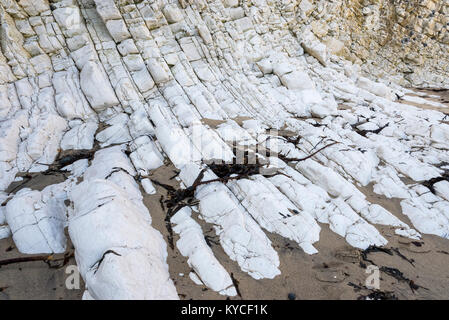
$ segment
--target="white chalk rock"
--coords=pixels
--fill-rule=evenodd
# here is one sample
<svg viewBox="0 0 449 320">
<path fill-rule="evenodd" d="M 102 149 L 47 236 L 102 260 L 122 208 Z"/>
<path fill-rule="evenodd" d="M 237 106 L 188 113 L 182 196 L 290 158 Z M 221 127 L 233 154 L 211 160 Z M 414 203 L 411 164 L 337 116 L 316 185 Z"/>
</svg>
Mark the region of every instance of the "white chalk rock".
<svg viewBox="0 0 449 320">
<path fill-rule="evenodd" d="M 357 81 L 357 86 L 371 93 L 376 95 L 390 100 L 394 100 L 394 94 L 391 89 L 386 86 L 385 84 L 377 82 L 372 81 L 364 77 L 359 77 Z"/>
<path fill-rule="evenodd" d="M 118 125 L 113 125 L 105 129 L 98 133 L 95 137 L 101 144 L 102 148 L 107 146 L 117 144 L 121 144 L 132 140 L 130 133 L 127 126 L 122 124 L 116 124 Z"/>
<path fill-rule="evenodd" d="M 3 239 L 9 238 L 11 235 L 11 231 L 9 227 L 10 226 L 4 225 L 0 225 L 0 240 Z"/>
<path fill-rule="evenodd" d="M 95 3 L 96 9 L 98 13 L 104 21 L 106 21 L 114 19 L 120 19 L 121 15 L 119 10 L 116 6 L 113 0 L 95 0 Z"/>
<path fill-rule="evenodd" d="M 82 299 L 83 300 L 95 300 L 91 295 L 88 290 L 89 289 L 86 289 L 83 294 Z"/>
<path fill-rule="evenodd" d="M 64 8 L 58 8 L 52 11 L 53 16 L 58 23 L 63 29 L 67 36 L 71 37 L 81 33 L 83 29 L 83 25 L 81 23 L 81 15 L 80 11 L 78 7 L 66 7 Z"/>
<path fill-rule="evenodd" d="M 300 90 L 315 89 L 315 87 L 312 80 L 308 75 L 308 74 L 303 71 L 300 71 L 296 70 L 294 71 L 289 73 L 283 74 L 280 78 L 281 81 L 283 85 L 284 85 L 289 89 L 296 90 Z"/>
<path fill-rule="evenodd" d="M 167 70 L 168 68 L 163 60 L 159 58 L 150 58 L 147 62 L 147 66 L 150 73 L 153 78 L 154 82 L 159 83 L 157 84 L 166 82 L 171 79 L 170 78 L 169 71 Z"/>
<path fill-rule="evenodd" d="M 119 103 L 108 79 L 101 67 L 99 67 L 97 63 L 89 61 L 84 66 L 81 72 L 80 76 L 80 80 L 81 88 L 90 104 L 92 108 L 96 111 L 101 111 L 106 109 L 110 107 L 118 105 Z"/>
<path fill-rule="evenodd" d="M 142 179 L 141 183 L 143 188 L 146 193 L 150 195 L 155 194 L 156 194 L 156 190 L 153 185 L 150 179 L 146 178 L 144 179 Z"/>
<path fill-rule="evenodd" d="M 5 213 L 7 222 L 13 235 L 13 239 L 19 251 L 27 254 L 50 253 L 61 253 L 65 251 L 66 247 L 66 238 L 64 234 L 64 228 L 66 224 L 66 207 L 64 202 L 67 198 L 65 183 L 57 185 L 53 185 L 46 188 L 41 192 L 28 189 L 21 189 L 7 204 Z"/>
<path fill-rule="evenodd" d="M 301 35 L 301 45 L 307 53 L 314 57 L 324 66 L 326 66 L 328 57 L 327 56 L 327 49 L 326 45 L 320 42 L 310 30 L 308 30 Z"/>
<path fill-rule="evenodd" d="M 138 206 L 129 198 L 129 194 L 113 182 L 98 179 L 83 182 L 73 188 L 70 195 L 74 208 L 69 218 L 69 233 L 76 250 L 76 257 L 81 274 L 86 282 L 89 292 L 94 299 L 178 299 L 177 293 L 168 272 L 166 245 L 160 233 L 154 229 L 144 215 L 148 215 L 143 206 Z"/>
<path fill-rule="evenodd" d="M 183 208 L 171 218 L 171 222 L 176 226 L 173 229 L 181 238 L 175 243 L 182 255 L 189 258 L 187 261 L 201 280 L 207 287 L 224 295 L 234 296 L 237 294 L 230 276 L 220 263 L 215 257 L 212 251 L 205 241 L 202 229 L 199 224 L 194 221 L 191 217 L 191 210 L 187 208 Z"/>
<path fill-rule="evenodd" d="M 319 234 L 321 229 L 312 216 L 308 213 L 304 211 L 300 212 L 297 207 L 292 204 L 289 199 L 281 193 L 267 180 L 263 177 L 258 175 L 250 179 L 244 179 L 227 183 L 233 192 L 256 221 L 264 228 L 268 231 L 276 233 L 296 242 L 307 254 L 313 254 L 319 252 L 311 245 L 315 242 L 319 240 Z"/>
<path fill-rule="evenodd" d="M 175 23 L 180 21 L 183 20 L 183 16 L 177 5 L 173 4 L 168 4 L 163 8 L 163 12 L 166 18 L 169 23 Z"/>
<path fill-rule="evenodd" d="M 449 141 L 449 125 L 447 125 L 443 123 L 436 125 L 432 125 L 430 131 L 430 137 L 432 141 L 439 143 L 444 143 L 448 141 Z"/>
<path fill-rule="evenodd" d="M 129 119 L 129 125 L 128 123 L 130 133 L 133 138 L 137 138 L 141 136 L 148 135 L 154 136 L 154 128 L 150 121 L 146 112 L 143 108 L 141 108 L 137 110 L 132 114 L 131 115 Z"/>
<path fill-rule="evenodd" d="M 125 23 L 122 19 L 117 19 L 119 20 L 110 20 L 106 22 L 106 26 L 109 32 L 115 41 L 116 42 L 118 43 L 127 39 L 131 37 L 131 35 L 128 31 L 127 27 Z"/>
<path fill-rule="evenodd" d="M 416 229 L 422 233 L 438 235 L 438 236 L 449 239 L 449 218 L 435 207 L 428 208 L 422 200 L 417 198 L 400 201 L 403 213 L 409 217 Z"/>
<path fill-rule="evenodd" d="M 67 122 L 60 116 L 53 114 L 44 114 L 38 118 L 37 124 L 38 130 L 35 130 L 31 133 L 26 142 L 26 155 L 41 164 L 52 164 L 58 153 L 58 147 L 62 138 L 63 134 L 67 127 Z"/>
<path fill-rule="evenodd" d="M 136 174 L 135 170 L 130 161 L 126 156 L 123 151 L 121 146 L 116 146 L 97 151 L 95 154 L 90 167 L 86 171 L 84 175 L 84 180 L 97 179 L 103 179 L 109 176 L 111 172 L 118 171 L 122 170 L 132 176 Z"/>
<path fill-rule="evenodd" d="M 4 225 L 6 222 L 6 210 L 5 206 L 0 206 L 0 225 Z M 8 198 L 8 196 L 3 196 L 0 192 L 0 204 L 3 204 Z"/>
<path fill-rule="evenodd" d="M 449 201 L 449 182 L 444 180 L 434 184 L 433 186 L 435 190 L 437 195 L 441 197 L 447 201 Z"/>
<path fill-rule="evenodd" d="M 213 223 L 216 227 L 216 232 L 220 239 L 220 243 L 225 251 L 231 259 L 237 262 L 242 270 L 249 273 L 253 278 L 258 279 L 267 278 L 271 279 L 280 274 L 279 267 L 279 258 L 276 252 L 272 247 L 270 241 L 259 226 L 239 203 L 226 186 L 220 183 L 213 183 L 201 186 L 197 190 L 195 196 L 200 202 L 199 207 L 202 218 L 209 223 Z M 180 177 L 186 185 L 191 185 L 197 177 L 201 170 L 200 166 L 193 164 L 188 164 L 181 170 Z M 206 171 L 203 181 L 217 178 L 213 173 Z"/>
<path fill-rule="evenodd" d="M 67 132 L 65 134 L 61 142 L 61 147 L 63 150 L 78 149 L 92 149 L 94 141 L 94 135 L 98 127 L 98 124 L 94 122 L 87 122 L 76 126 Z"/>
<path fill-rule="evenodd" d="M 297 163 L 296 168 L 300 172 L 314 183 L 320 186 L 327 191 L 330 195 L 338 197 L 339 196 L 346 198 L 359 193 L 359 192 L 352 184 L 347 181 L 340 175 L 330 168 L 326 167 L 311 159 L 306 160 Z"/>
<path fill-rule="evenodd" d="M 148 175 L 149 171 L 157 168 L 163 165 L 163 156 L 161 155 L 153 141 L 147 136 L 142 136 L 134 141 L 131 146 L 132 150 L 136 150 L 130 154 L 131 161 L 133 162 L 135 168 L 143 175 Z"/>
</svg>

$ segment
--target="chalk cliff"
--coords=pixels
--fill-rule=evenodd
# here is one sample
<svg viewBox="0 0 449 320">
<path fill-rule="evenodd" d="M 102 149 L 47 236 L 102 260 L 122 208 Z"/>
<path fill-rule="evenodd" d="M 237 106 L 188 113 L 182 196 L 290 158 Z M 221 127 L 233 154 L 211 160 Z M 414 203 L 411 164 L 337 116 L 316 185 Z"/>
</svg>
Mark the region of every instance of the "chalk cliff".
<svg viewBox="0 0 449 320">
<path fill-rule="evenodd" d="M 76 261 L 86 285 L 85 299 L 178 299 L 166 252 L 179 251 L 192 269 L 191 279 L 225 296 L 240 295 L 230 272 L 216 257 L 200 222 L 214 227 L 216 242 L 239 269 L 255 279 L 273 279 L 280 275 L 280 256 L 268 234 L 280 235 L 310 255 L 317 254 L 323 225 L 327 225 L 346 245 L 362 250 L 372 246 L 387 246 L 392 236 L 417 241 L 426 233 L 449 239 L 449 132 L 447 99 L 434 92 L 414 91 L 410 88 L 449 89 L 449 1 L 423 0 L 291 1 L 261 0 L 0 0 L 0 237 L 12 237 L 22 253 L 54 253 L 66 251 L 65 226 L 75 249 Z M 33 180 L 64 171 L 65 181 L 34 189 Z M 151 193 L 160 195 L 166 217 L 155 225 L 156 210 L 148 204 Z M 397 212 L 375 202 L 367 192 L 400 202 Z M 162 167 L 175 170 L 177 176 L 163 184 L 154 177 Z M 174 174 L 167 169 L 163 178 Z"/>
</svg>

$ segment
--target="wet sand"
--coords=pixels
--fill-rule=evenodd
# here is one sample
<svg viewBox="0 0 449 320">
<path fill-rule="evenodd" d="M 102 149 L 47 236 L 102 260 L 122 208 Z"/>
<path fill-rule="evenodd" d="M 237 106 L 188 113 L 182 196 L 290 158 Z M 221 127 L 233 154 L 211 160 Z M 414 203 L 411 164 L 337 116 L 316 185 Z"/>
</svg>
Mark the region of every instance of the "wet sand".
<svg viewBox="0 0 449 320">
<path fill-rule="evenodd" d="M 80 289 L 68 290 L 65 283 L 70 274 L 66 274 L 66 267 L 76 265 L 75 259 L 72 257 L 64 267 L 57 269 L 50 268 L 45 262 L 41 261 L 16 263 L 0 267 L 0 300 L 80 300 L 84 291 L 84 284 L 82 278 L 80 278 Z M 0 240 L 0 260 L 2 260 L 28 256 L 18 252 L 11 238 Z M 64 255 L 56 255 L 56 259 Z M 71 243 L 67 246 L 71 249 Z"/>
</svg>

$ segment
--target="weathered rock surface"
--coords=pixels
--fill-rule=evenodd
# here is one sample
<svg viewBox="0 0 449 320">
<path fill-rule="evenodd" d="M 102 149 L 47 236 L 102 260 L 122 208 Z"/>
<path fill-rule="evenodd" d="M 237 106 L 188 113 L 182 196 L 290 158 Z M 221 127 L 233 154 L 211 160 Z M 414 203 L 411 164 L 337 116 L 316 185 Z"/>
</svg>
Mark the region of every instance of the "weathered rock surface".
<svg viewBox="0 0 449 320">
<path fill-rule="evenodd" d="M 196 217 L 211 225 L 224 252 L 235 265 L 255 279 L 273 279 L 281 273 L 279 256 L 267 233 L 289 239 L 309 254 L 317 254 L 322 222 L 346 244 L 360 249 L 388 244 L 388 238 L 379 226 L 386 226 L 402 237 L 416 240 L 426 233 L 449 239 L 449 152 L 446 104 L 429 93 L 417 93 L 404 87 L 449 88 L 449 4 L 444 0 L 383 1 L 302 0 L 292 1 L 209 1 L 19 0 L 0 0 L 0 238 L 11 236 L 22 253 L 57 253 L 66 250 L 65 226 L 75 248 L 77 264 L 87 287 L 84 299 L 178 299 L 175 285 L 170 276 L 166 241 L 153 225 L 152 213 L 143 202 L 144 193 L 157 194 L 151 178 L 152 171 L 171 162 L 179 172 L 181 188 L 191 187 L 199 176 L 213 182 L 195 187 L 188 205 L 165 220 L 180 238 L 175 244 L 193 270 L 191 280 L 230 297 L 238 293 L 231 276 L 206 243 Z M 225 178 L 209 163 L 240 161 L 253 157 L 268 165 L 237 180 L 233 174 Z M 30 172 L 48 175 L 65 169 L 66 180 L 38 190 L 19 187 Z M 360 190 L 371 185 L 377 195 L 400 200 L 401 215 L 373 202 Z"/>
</svg>

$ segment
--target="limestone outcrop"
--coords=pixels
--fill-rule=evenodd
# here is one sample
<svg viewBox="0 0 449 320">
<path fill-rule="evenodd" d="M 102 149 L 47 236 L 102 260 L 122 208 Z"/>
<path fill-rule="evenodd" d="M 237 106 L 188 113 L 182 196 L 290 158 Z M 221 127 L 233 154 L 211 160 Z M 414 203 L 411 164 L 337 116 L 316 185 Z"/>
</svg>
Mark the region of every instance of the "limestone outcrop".
<svg viewBox="0 0 449 320">
<path fill-rule="evenodd" d="M 223 295 L 234 296 L 238 293 L 232 275 L 209 247 L 199 221 L 209 224 L 229 261 L 254 279 L 275 279 L 281 272 L 278 252 L 267 234 L 284 237 L 310 255 L 318 253 L 322 225 L 327 225 L 345 244 L 362 250 L 372 246 L 385 246 L 389 241 L 380 225 L 392 230 L 391 234 L 414 241 L 429 233 L 449 240 L 449 132 L 447 104 L 432 93 L 415 92 L 408 87 L 449 89 L 449 2 L 432 0 L 360 0 L 354 1 L 330 0 L 239 0 L 0 0 L 0 238 L 12 236 L 22 253 L 57 253 L 66 250 L 65 227 L 75 248 L 76 261 L 86 285 L 85 299 L 178 299 L 176 287 L 169 274 L 168 250 L 179 250 L 192 268 L 191 279 Z M 145 204 L 148 195 L 157 194 L 160 187 L 171 196 L 161 202 L 170 236 L 165 238 L 152 221 L 156 211 Z M 37 189 L 19 187 L 29 179 L 63 172 L 66 180 Z M 176 188 L 156 182 L 152 174 L 163 166 L 176 168 Z M 400 201 L 401 212 L 397 213 L 373 202 L 363 191 L 370 186 L 377 196 Z M 173 231 L 179 239 L 173 242 Z"/>
</svg>

